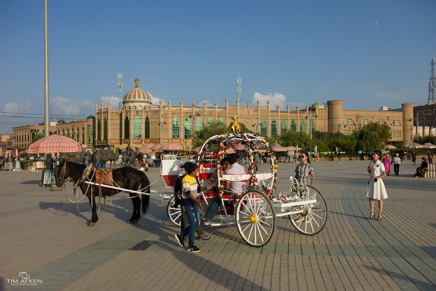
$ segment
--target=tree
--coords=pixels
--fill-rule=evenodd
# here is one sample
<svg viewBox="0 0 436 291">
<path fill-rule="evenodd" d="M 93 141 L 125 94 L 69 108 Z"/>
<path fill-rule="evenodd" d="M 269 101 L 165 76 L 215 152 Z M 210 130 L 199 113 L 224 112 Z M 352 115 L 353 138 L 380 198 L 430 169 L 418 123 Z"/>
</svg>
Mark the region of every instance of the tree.
<svg viewBox="0 0 436 291">
<path fill-rule="evenodd" d="M 365 152 L 370 152 L 377 149 L 382 149 L 385 144 L 391 139 L 391 134 L 389 125 L 385 123 L 381 125 L 375 122 L 371 122 L 360 129 L 354 132 L 353 135 L 357 141 L 356 144 L 357 147 L 356 150 L 361 150 Z"/>
<path fill-rule="evenodd" d="M 227 131 L 227 127 L 223 122 L 217 121 L 219 122 L 209 122 L 200 130 L 195 132 L 193 136 L 193 147 L 198 147 L 203 145 L 206 140 L 215 135 L 224 133 Z"/>
</svg>

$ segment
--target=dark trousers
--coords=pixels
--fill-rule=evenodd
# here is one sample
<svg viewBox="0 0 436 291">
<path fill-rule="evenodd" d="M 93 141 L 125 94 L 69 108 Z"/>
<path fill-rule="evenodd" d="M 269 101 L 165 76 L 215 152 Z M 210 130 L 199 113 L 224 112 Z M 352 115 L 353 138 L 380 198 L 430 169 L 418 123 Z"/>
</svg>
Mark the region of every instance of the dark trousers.
<svg viewBox="0 0 436 291">
<path fill-rule="evenodd" d="M 394 164 L 394 172 L 397 177 L 399 174 L 399 172 L 400 164 Z"/>
</svg>

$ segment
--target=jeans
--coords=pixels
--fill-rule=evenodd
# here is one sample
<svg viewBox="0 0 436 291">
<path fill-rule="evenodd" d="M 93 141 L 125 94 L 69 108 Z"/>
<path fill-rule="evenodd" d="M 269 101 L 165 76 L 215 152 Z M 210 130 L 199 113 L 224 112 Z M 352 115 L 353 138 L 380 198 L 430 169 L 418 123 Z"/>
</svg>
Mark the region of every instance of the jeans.
<svg viewBox="0 0 436 291">
<path fill-rule="evenodd" d="M 187 217 L 189 222 L 189 226 L 185 227 L 181 235 L 184 239 L 188 234 L 188 243 L 189 247 L 192 247 L 195 243 L 195 232 L 198 225 L 199 227 L 199 216 L 198 207 L 195 203 L 195 205 L 189 206 L 182 206 L 186 216 Z"/>
<path fill-rule="evenodd" d="M 210 221 L 212 220 L 219 207 L 221 204 L 221 200 L 220 198 L 215 196 L 210 203 L 210 204 L 204 216 L 204 218 Z"/>
</svg>

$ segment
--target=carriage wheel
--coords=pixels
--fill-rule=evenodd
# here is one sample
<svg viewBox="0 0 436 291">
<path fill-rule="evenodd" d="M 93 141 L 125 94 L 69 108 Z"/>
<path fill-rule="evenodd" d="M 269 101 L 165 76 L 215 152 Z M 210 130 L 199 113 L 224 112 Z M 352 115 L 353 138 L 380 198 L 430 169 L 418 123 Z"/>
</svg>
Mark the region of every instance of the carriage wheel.
<svg viewBox="0 0 436 291">
<path fill-rule="evenodd" d="M 301 211 L 300 213 L 294 214 L 289 215 L 290 220 L 296 229 L 301 233 L 308 235 L 313 235 L 319 232 L 324 228 L 327 218 L 327 206 L 325 201 L 323 197 L 320 192 L 311 186 L 307 186 L 308 191 L 302 194 L 302 199 L 316 199 L 316 203 L 310 204 L 295 207 L 290 211 Z"/>
<path fill-rule="evenodd" d="M 167 213 L 168 217 L 173 224 L 180 226 L 181 222 L 181 217 L 182 213 L 181 212 L 181 208 L 180 201 L 177 206 L 176 204 L 176 200 L 174 196 L 172 196 L 169 201 L 167 205 Z"/>
<path fill-rule="evenodd" d="M 274 233 L 275 225 L 275 216 L 272 205 L 268 197 L 266 197 L 263 193 L 255 191 L 249 191 L 240 198 L 236 208 L 236 217 L 235 217 L 238 230 L 241 236 L 245 241 L 248 244 L 255 247 L 260 247 L 268 243 Z"/>
</svg>

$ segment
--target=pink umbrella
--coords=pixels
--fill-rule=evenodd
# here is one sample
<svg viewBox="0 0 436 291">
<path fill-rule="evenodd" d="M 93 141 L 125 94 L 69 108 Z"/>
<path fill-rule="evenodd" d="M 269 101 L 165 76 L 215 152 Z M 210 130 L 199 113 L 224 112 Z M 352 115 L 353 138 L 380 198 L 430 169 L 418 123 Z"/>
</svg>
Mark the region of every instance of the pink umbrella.
<svg viewBox="0 0 436 291">
<path fill-rule="evenodd" d="M 164 144 L 162 148 L 163 151 L 179 151 L 183 149 L 181 145 L 180 144 L 172 143 L 166 143 L 168 144 Z"/>
<path fill-rule="evenodd" d="M 162 145 L 158 144 L 153 145 L 151 148 L 153 151 L 158 151 L 162 150 Z"/>
<path fill-rule="evenodd" d="M 28 151 L 29 154 L 52 153 L 81 152 L 82 152 L 82 148 L 81 144 L 74 140 L 68 137 L 59 135 L 50 135 L 39 140 L 30 145 Z"/>
<path fill-rule="evenodd" d="M 142 154 L 149 153 L 153 152 L 152 146 L 153 148 L 154 144 L 152 143 L 148 143 L 150 144 L 144 144 L 139 150 L 139 152 L 144 153 Z"/>
</svg>

